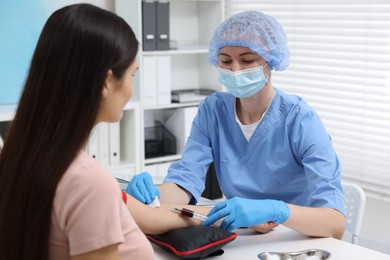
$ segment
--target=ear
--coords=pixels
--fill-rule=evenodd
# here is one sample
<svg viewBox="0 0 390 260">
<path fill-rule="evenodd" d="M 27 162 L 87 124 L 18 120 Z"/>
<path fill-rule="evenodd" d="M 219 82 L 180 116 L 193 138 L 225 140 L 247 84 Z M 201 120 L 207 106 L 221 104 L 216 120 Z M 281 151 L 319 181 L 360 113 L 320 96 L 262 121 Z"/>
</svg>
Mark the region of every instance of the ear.
<svg viewBox="0 0 390 260">
<path fill-rule="evenodd" d="M 114 80 L 113 82 L 114 77 L 113 73 L 111 69 L 109 69 L 106 75 L 105 81 L 104 84 L 102 91 L 102 97 L 105 98 L 110 94 L 111 90 L 114 86 Z"/>
</svg>

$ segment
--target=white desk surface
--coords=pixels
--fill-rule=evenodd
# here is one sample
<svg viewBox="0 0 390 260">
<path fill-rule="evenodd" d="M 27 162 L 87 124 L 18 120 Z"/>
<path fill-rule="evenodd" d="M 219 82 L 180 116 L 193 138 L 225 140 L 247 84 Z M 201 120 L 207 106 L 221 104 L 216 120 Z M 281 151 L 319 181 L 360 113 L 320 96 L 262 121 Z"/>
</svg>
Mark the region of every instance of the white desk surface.
<svg viewBox="0 0 390 260">
<path fill-rule="evenodd" d="M 224 253 L 223 255 L 205 259 L 214 260 L 241 260 L 258 259 L 257 254 L 264 252 L 287 252 L 300 251 L 308 249 L 322 249 L 328 251 L 332 254 L 330 260 L 390 260 L 390 255 L 379 252 L 343 241 L 331 238 L 311 238 L 294 231 L 281 225 L 277 227 L 272 231 L 266 234 L 262 234 L 256 233 L 249 229 L 242 229 L 237 231 L 238 237 L 233 241 L 223 247 Z M 155 252 L 155 259 L 159 259 L 163 260 L 170 259 L 179 259 L 169 252 L 153 244 Z"/>
</svg>

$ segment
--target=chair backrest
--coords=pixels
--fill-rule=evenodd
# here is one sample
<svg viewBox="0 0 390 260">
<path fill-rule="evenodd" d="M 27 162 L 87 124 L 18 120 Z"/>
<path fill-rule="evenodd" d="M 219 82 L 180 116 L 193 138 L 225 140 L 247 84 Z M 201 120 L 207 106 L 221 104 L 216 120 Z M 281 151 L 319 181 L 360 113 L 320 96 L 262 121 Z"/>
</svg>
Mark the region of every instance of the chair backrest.
<svg viewBox="0 0 390 260">
<path fill-rule="evenodd" d="M 366 201 L 365 191 L 359 186 L 355 184 L 349 183 L 342 183 L 343 188 L 345 197 L 346 221 L 346 231 L 344 235 L 343 240 L 348 241 L 354 244 L 358 244 L 358 236 L 359 238 L 362 223 Z"/>
</svg>

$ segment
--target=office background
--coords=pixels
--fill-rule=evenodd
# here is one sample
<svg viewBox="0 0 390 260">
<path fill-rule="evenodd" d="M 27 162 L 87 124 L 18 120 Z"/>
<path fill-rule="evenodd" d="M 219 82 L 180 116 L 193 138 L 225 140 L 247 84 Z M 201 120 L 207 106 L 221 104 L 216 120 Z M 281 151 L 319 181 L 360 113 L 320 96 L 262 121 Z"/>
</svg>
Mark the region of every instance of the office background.
<svg viewBox="0 0 390 260">
<path fill-rule="evenodd" d="M 274 73 L 273 78 L 275 85 L 287 91 L 301 95 L 318 111 L 332 137 L 342 163 L 344 180 L 355 182 L 364 188 L 368 197 L 359 244 L 380 251 L 390 254 L 390 243 L 388 239 L 390 232 L 390 155 L 390 3 L 385 0 L 368 1 L 358 0 L 307 0 L 292 4 L 288 0 L 270 1 L 243 1 L 225 0 L 225 17 L 242 10 L 257 9 L 275 16 L 285 28 L 291 50 L 291 65 L 287 71 Z M 0 103 L 12 102 L 18 99 L 18 91 L 3 86 L 21 86 L 23 76 L 28 67 L 27 57 L 31 54 L 40 28 L 53 10 L 64 5 L 81 2 L 73 0 L 64 0 L 51 4 L 47 1 L 41 0 L 41 8 L 29 8 L 22 4 L 16 8 L 7 10 L 8 17 L 1 15 L 0 30 L 9 32 L 1 45 L 0 71 L 4 80 L 1 88 Z M 105 0 L 83 1 L 90 3 L 115 12 L 115 1 Z M 18 22 L 32 15 L 34 21 L 27 30 Z M 12 46 L 11 37 L 20 37 L 20 44 Z M 4 23 L 4 18 L 11 19 L 14 23 Z M 19 50 L 15 53 L 9 52 L 9 48 Z M 5 63 L 6 60 L 16 61 L 14 64 Z M 12 78 L 6 76 L 14 74 L 18 76 Z"/>
</svg>

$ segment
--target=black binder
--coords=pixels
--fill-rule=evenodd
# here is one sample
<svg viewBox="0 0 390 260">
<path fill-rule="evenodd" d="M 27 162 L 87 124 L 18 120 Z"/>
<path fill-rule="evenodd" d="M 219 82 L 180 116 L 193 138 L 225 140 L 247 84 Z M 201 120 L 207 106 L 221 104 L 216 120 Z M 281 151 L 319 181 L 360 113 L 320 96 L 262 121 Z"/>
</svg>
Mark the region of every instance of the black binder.
<svg viewBox="0 0 390 260">
<path fill-rule="evenodd" d="M 157 30 L 156 25 L 157 27 L 157 21 L 156 17 L 157 17 L 156 3 L 153 1 L 143 1 L 142 4 L 142 24 L 143 34 L 142 38 L 143 44 L 143 50 L 146 51 L 152 51 L 157 49 L 157 41 L 156 36 Z"/>
<path fill-rule="evenodd" d="M 169 42 L 170 38 L 169 31 L 169 2 L 165 2 L 159 1 L 160 2 L 156 2 L 157 8 L 157 49 L 160 50 L 168 50 L 170 49 Z"/>
</svg>

